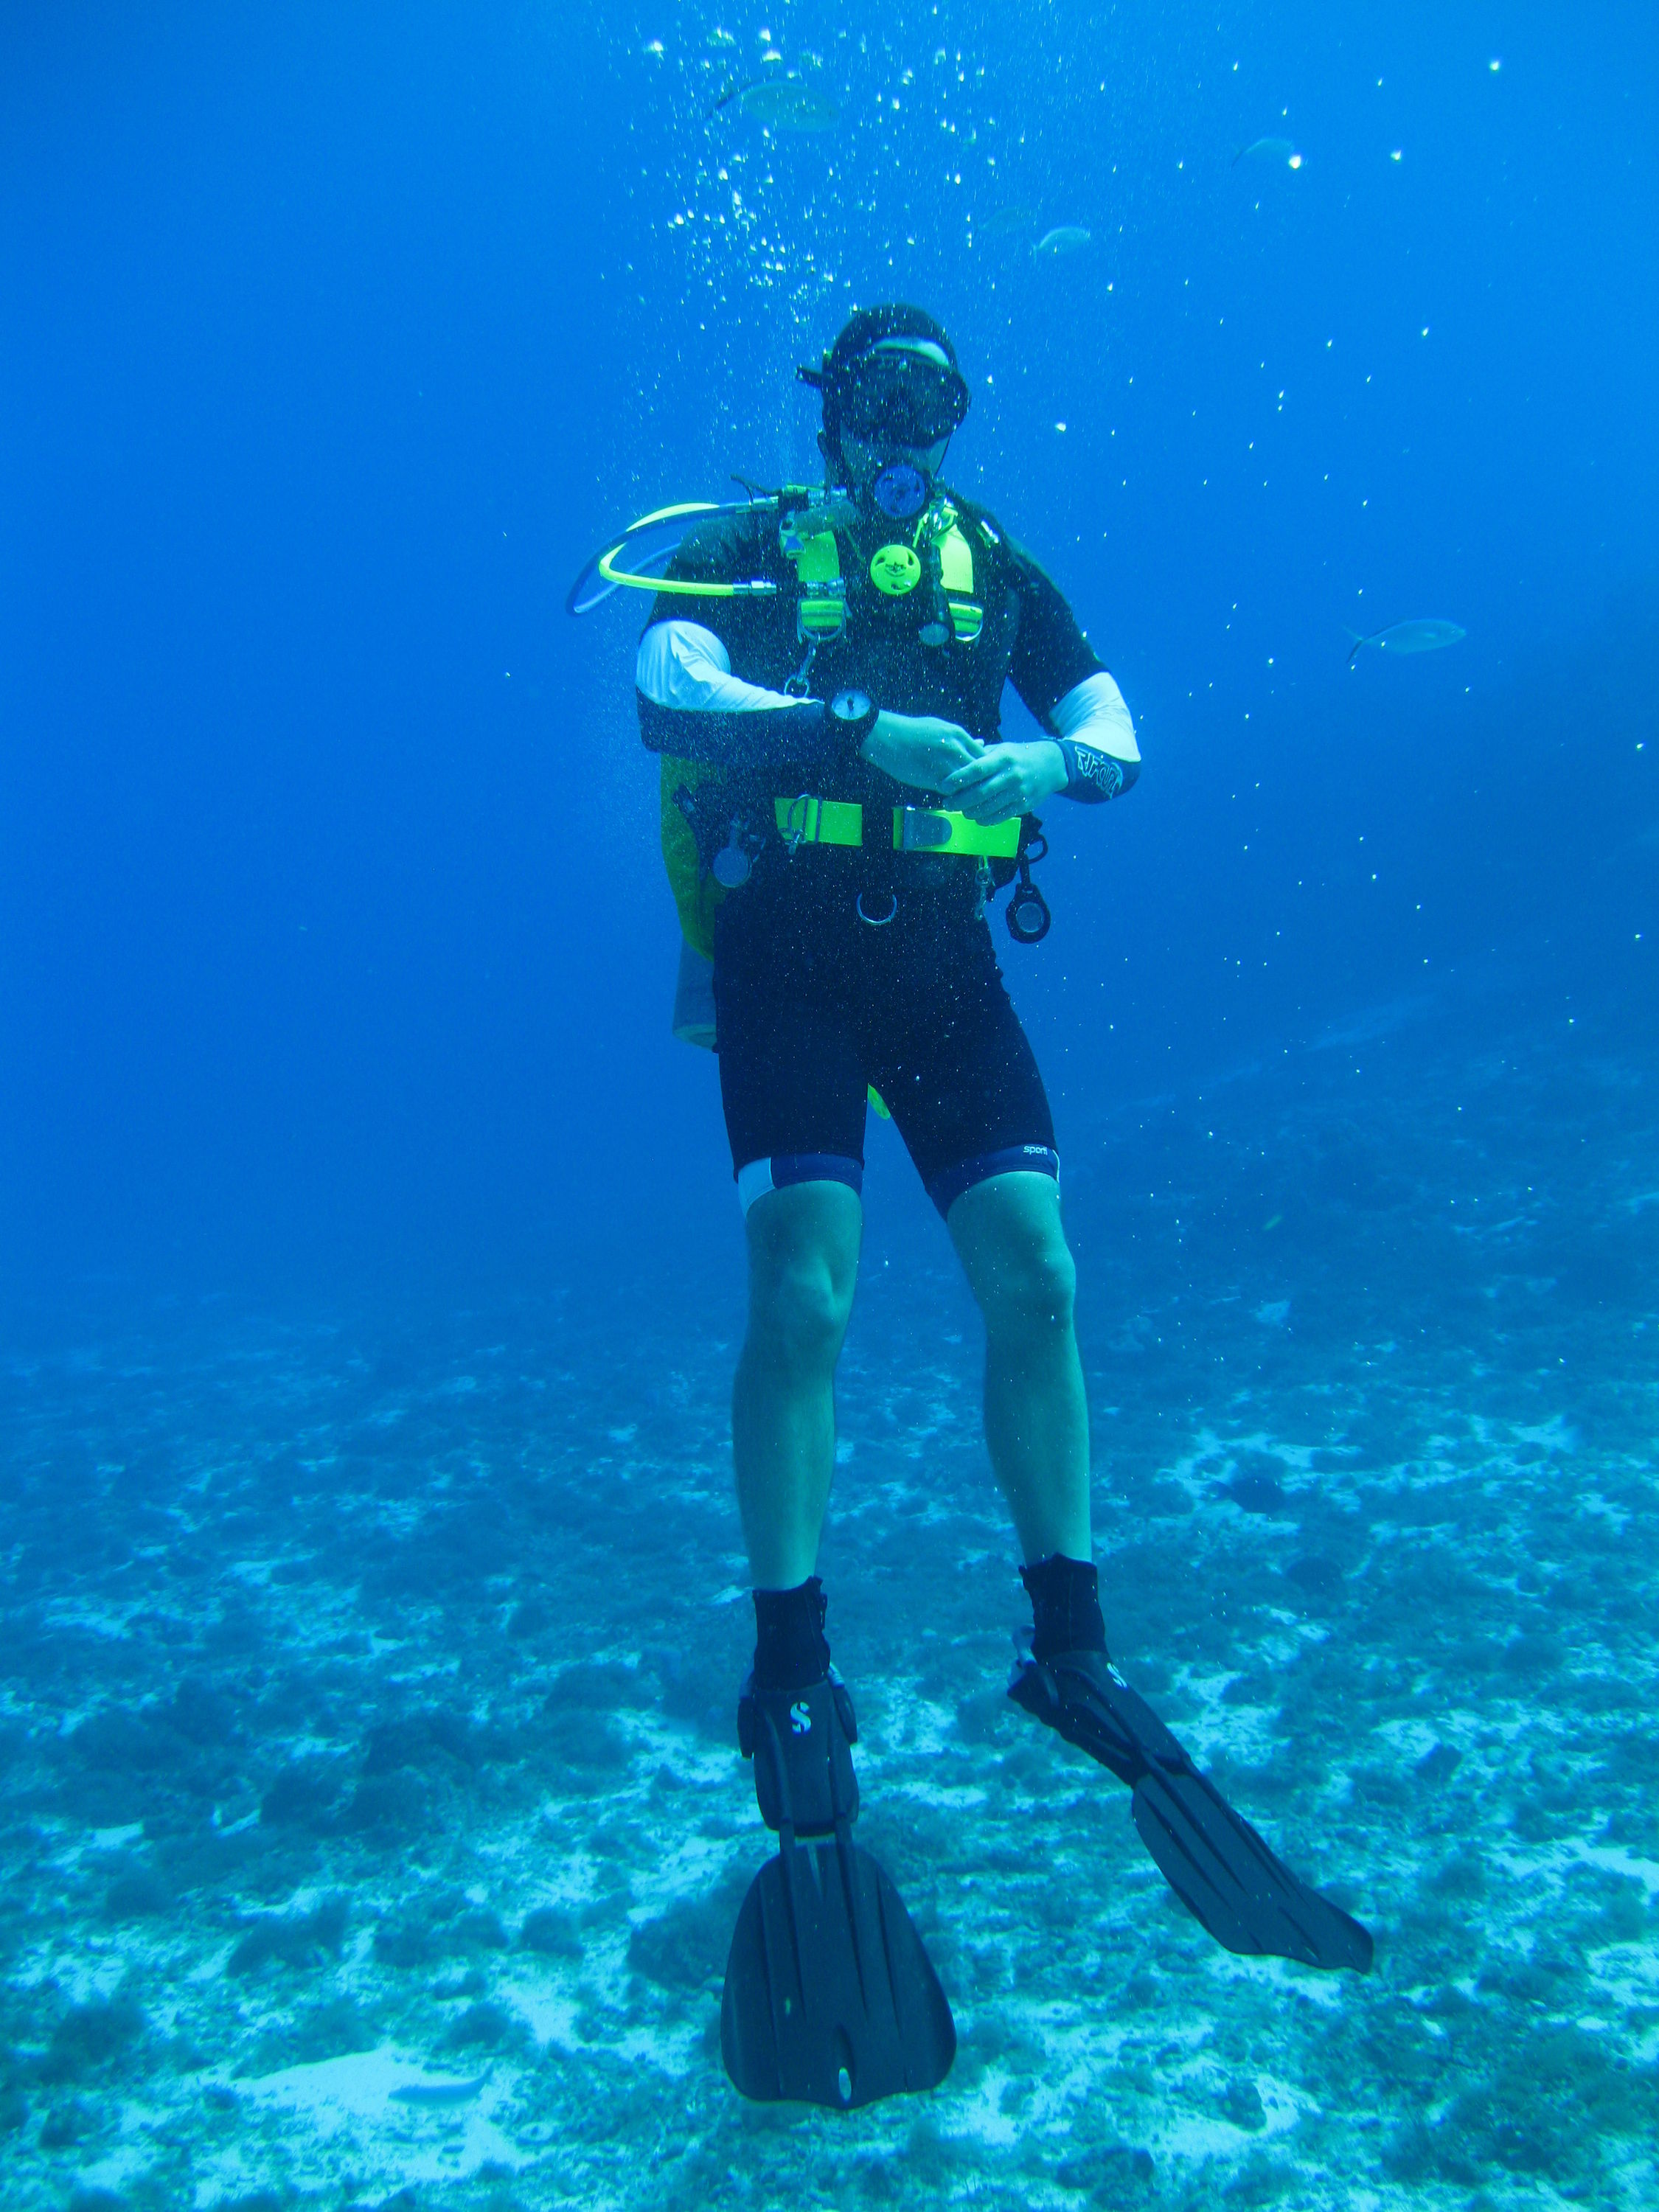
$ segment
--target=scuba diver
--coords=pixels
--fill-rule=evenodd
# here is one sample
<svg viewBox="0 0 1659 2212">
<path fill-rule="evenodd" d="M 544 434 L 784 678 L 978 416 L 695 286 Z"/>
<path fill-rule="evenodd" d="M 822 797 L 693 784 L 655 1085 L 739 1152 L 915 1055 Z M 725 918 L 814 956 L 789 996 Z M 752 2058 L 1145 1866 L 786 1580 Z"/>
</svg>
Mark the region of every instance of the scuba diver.
<svg viewBox="0 0 1659 2212">
<path fill-rule="evenodd" d="M 798 372 L 821 398 L 824 483 L 715 510 L 665 510 L 655 575 L 627 571 L 629 537 L 599 558 L 583 607 L 615 581 L 658 589 L 636 660 L 643 743 L 663 759 L 665 841 L 687 935 L 712 957 L 713 1038 L 749 1255 L 749 1317 L 732 1395 L 736 1486 L 752 1577 L 757 1642 L 738 1717 L 763 1821 L 780 1842 L 744 1902 L 721 2003 L 723 2059 L 744 2094 L 848 2107 L 942 2081 L 956 2049 L 948 2002 L 892 1883 L 849 1835 L 859 1804 L 853 1700 L 831 1664 L 817 1554 L 835 1462 L 834 1377 L 855 1290 L 866 1104 L 890 1113 L 955 1246 L 985 1322 L 984 1420 L 989 1454 L 1018 1535 L 1034 1625 L 1008 1694 L 1131 1788 L 1136 1830 L 1168 1881 L 1205 1927 L 1231 1950 L 1367 1970 L 1367 1932 L 1291 1873 L 1224 1799 L 1110 1663 L 1091 1551 L 1088 1423 L 1052 1114 L 1033 1054 L 1003 984 L 986 917 L 992 896 L 1012 885 L 1006 924 L 1018 942 L 1044 935 L 1049 915 L 1029 870 L 1044 849 L 1036 810 L 1058 799 L 1101 806 L 1136 783 L 1140 759 L 1128 708 L 1057 587 L 994 517 L 941 482 L 948 445 L 969 411 L 969 391 L 945 331 L 916 307 L 890 304 L 855 313 L 818 367 Z M 1026 742 L 1001 737 L 1000 702 L 1010 681 L 1044 734 Z"/>
</svg>

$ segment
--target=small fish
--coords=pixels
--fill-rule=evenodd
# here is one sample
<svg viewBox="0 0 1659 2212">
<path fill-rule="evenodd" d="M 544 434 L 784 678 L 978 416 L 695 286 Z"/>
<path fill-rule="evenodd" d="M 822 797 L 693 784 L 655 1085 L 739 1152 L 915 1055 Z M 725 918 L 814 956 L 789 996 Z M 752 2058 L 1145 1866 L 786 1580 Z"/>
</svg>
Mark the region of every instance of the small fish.
<svg viewBox="0 0 1659 2212">
<path fill-rule="evenodd" d="M 1341 1589 L 1346 1577 L 1340 1562 L 1327 1555 L 1309 1554 L 1292 1560 L 1283 1571 L 1287 1578 L 1310 1595 L 1331 1596 Z"/>
<path fill-rule="evenodd" d="M 1073 225 L 1060 225 L 1048 230 L 1033 246 L 1034 256 L 1057 258 L 1079 251 L 1091 244 L 1091 234 L 1086 228 Z"/>
<path fill-rule="evenodd" d="M 1462 1754 L 1456 1749 L 1441 1741 L 1437 1741 L 1415 1763 L 1414 1772 L 1425 1781 L 1436 1786 L 1449 1780 L 1461 1764 Z"/>
<path fill-rule="evenodd" d="M 1242 161 L 1255 157 L 1281 161 L 1292 169 L 1300 169 L 1304 158 L 1290 139 L 1266 136 L 1241 149 L 1234 155 L 1231 166 L 1237 167 Z"/>
<path fill-rule="evenodd" d="M 1264 1471 L 1249 1471 L 1235 1475 L 1230 1481 L 1218 1486 L 1220 1492 L 1244 1511 L 1262 1516 L 1275 1514 L 1287 1501 L 1284 1489 L 1272 1474 Z"/>
<path fill-rule="evenodd" d="M 803 82 L 798 76 L 772 74 L 732 88 L 716 102 L 710 117 L 735 104 L 741 114 L 781 132 L 813 133 L 829 131 L 839 121 L 841 110 L 836 102 Z"/>
<path fill-rule="evenodd" d="M 1365 636 L 1347 629 L 1353 644 L 1347 659 L 1352 666 L 1361 646 L 1374 646 L 1380 651 L 1398 654 L 1413 654 L 1445 648 L 1462 640 L 1468 635 L 1463 628 L 1451 622 L 1434 617 L 1402 621 Z"/>
<path fill-rule="evenodd" d="M 479 2076 L 476 2080 L 417 2081 L 404 2082 L 390 2091 L 392 2100 L 410 2106 L 430 2108 L 447 2108 L 471 2101 L 483 2087 L 488 2076 Z"/>
<path fill-rule="evenodd" d="M 978 223 L 979 230 L 987 236 L 1006 236 L 1030 228 L 1036 221 L 1036 209 L 1026 205 L 1012 204 L 991 210 Z"/>
</svg>

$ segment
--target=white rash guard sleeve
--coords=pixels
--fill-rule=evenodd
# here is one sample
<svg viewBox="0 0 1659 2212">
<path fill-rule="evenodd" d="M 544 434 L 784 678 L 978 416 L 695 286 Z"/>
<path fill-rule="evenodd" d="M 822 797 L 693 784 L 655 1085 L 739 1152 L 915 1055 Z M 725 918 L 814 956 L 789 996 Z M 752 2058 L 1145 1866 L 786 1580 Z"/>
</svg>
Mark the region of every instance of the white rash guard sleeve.
<svg viewBox="0 0 1659 2212">
<path fill-rule="evenodd" d="M 1048 716 L 1057 736 L 1093 747 L 1126 763 L 1139 762 L 1140 757 L 1129 710 L 1115 678 L 1103 670 L 1086 678 L 1058 701 Z"/>
<path fill-rule="evenodd" d="M 642 635 L 636 657 L 636 689 L 656 706 L 684 711 L 747 712 L 793 709 L 801 703 L 786 695 L 747 683 L 732 674 L 727 648 L 715 634 L 702 625 L 682 618 L 653 623 Z"/>
<path fill-rule="evenodd" d="M 1097 803 L 1121 795 L 1138 777 L 1140 757 L 1130 712 L 1111 674 L 1101 669 L 1083 680 L 1055 702 L 1047 718 L 1060 744 L 1067 769 L 1066 796 Z"/>
</svg>

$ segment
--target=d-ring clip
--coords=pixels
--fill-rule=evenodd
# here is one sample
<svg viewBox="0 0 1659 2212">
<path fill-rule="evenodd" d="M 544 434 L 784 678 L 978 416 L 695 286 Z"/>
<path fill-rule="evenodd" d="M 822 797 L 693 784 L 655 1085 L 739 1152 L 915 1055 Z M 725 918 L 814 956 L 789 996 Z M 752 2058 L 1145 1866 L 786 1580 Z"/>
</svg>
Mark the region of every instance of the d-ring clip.
<svg viewBox="0 0 1659 2212">
<path fill-rule="evenodd" d="M 866 912 L 862 902 L 861 890 L 855 896 L 855 908 L 860 919 L 870 927 L 878 927 L 887 926 L 896 916 L 898 903 L 896 892 L 890 892 L 890 902 L 889 911 L 884 915 L 873 916 Z"/>
<path fill-rule="evenodd" d="M 802 793 L 789 802 L 787 811 L 787 826 L 783 832 L 789 860 L 793 861 L 811 823 L 811 810 L 814 803 L 811 794 Z"/>
</svg>

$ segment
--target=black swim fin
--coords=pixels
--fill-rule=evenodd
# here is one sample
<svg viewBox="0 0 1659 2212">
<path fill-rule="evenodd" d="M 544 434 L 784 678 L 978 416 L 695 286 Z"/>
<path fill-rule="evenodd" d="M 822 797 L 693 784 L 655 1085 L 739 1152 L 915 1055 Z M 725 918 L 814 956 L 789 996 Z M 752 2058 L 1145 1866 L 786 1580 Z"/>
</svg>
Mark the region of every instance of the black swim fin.
<svg viewBox="0 0 1659 2212">
<path fill-rule="evenodd" d="M 779 1851 L 754 1880 L 740 1912 L 729 1954 L 721 2005 L 721 2052 L 727 2074 L 740 2094 L 757 2101 L 800 2100 L 848 2111 L 893 2094 L 934 2088 L 949 2072 L 957 2049 L 953 2021 L 936 1973 L 893 1884 L 875 1860 L 852 1843 L 849 1830 L 859 1804 L 850 1751 L 857 1730 L 846 1687 L 833 1675 L 795 1696 L 745 1690 L 738 1717 L 741 1747 L 756 1760 L 757 1791 L 763 1820 L 779 1833 Z"/>
<path fill-rule="evenodd" d="M 1017 1665 L 1008 1693 L 1023 1708 L 1097 1759 L 1133 1790 L 1133 1815 L 1138 1835 L 1170 1886 L 1206 1929 L 1226 1948 L 1242 1955 L 1276 1955 L 1324 1968 L 1370 1971 L 1373 1942 L 1366 1929 L 1289 1870 L 1251 1825 L 1233 1809 L 1143 1699 L 1124 1682 L 1103 1651 L 1061 1652 L 1043 1662 L 1026 1657 Z"/>
</svg>

